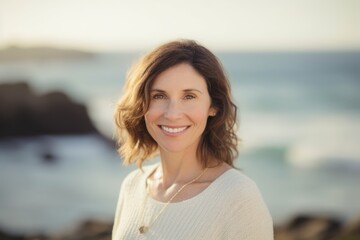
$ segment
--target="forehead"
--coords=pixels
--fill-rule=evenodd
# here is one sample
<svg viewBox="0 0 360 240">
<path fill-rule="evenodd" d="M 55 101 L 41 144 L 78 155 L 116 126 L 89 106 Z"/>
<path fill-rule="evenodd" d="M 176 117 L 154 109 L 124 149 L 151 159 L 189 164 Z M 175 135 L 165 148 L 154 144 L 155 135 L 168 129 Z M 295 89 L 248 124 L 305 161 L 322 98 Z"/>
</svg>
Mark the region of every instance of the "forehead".
<svg viewBox="0 0 360 240">
<path fill-rule="evenodd" d="M 178 90 L 187 89 L 193 89 L 193 88 L 201 90 L 207 90 L 207 85 L 205 80 L 203 76 L 196 71 L 190 64 L 186 63 L 180 63 L 169 68 L 164 71 L 157 76 L 154 81 L 152 85 L 151 90 L 156 89 L 160 89 L 164 90 L 169 89 L 180 89 Z"/>
</svg>

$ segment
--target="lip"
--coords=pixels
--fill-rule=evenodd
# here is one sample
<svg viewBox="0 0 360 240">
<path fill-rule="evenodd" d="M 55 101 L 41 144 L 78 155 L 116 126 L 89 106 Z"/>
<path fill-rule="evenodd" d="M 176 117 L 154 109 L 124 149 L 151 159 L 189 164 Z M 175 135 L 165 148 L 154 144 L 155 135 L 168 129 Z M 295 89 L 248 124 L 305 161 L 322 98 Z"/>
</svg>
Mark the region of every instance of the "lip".
<svg viewBox="0 0 360 240">
<path fill-rule="evenodd" d="M 185 132 L 190 126 L 190 125 L 175 126 L 163 125 L 158 125 L 162 132 L 168 135 L 174 136 L 179 135 Z"/>
</svg>

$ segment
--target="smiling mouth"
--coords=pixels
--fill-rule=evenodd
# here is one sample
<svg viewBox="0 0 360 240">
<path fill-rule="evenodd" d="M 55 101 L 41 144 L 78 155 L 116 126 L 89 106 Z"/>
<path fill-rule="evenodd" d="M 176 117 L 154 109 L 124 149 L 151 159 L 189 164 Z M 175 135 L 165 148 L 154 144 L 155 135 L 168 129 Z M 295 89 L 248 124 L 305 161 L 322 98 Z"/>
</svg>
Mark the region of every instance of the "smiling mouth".
<svg viewBox="0 0 360 240">
<path fill-rule="evenodd" d="M 171 133 L 173 134 L 178 133 L 185 131 L 188 127 L 188 126 L 176 128 L 174 128 L 163 126 L 161 124 L 160 128 L 166 132 Z"/>
</svg>

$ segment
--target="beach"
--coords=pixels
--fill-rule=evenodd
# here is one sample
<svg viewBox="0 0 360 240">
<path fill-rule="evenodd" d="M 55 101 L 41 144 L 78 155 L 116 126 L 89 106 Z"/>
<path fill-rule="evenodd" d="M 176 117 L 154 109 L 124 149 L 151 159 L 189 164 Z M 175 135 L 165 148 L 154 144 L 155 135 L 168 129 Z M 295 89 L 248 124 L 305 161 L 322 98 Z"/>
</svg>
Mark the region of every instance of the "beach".
<svg viewBox="0 0 360 240">
<path fill-rule="evenodd" d="M 260 53 L 245 52 L 241 53 L 219 53 L 230 79 L 235 100 L 239 107 L 240 124 L 239 133 L 241 139 L 240 156 L 235 164 L 256 182 L 270 210 L 277 228 L 278 239 L 292 239 L 289 234 L 301 234 L 301 230 L 311 233 L 309 226 L 318 226 L 313 232 L 325 229 L 339 239 L 354 230 L 360 215 L 360 192 L 358 186 L 360 179 L 360 153 L 358 149 L 360 136 L 360 53 L 346 52 L 303 52 Z M 138 53 L 104 53 L 85 57 L 65 59 L 61 58 L 33 60 L 0 61 L 0 84 L 27 83 L 35 95 L 43 96 L 56 91 L 64 94 L 73 102 L 84 106 L 95 130 L 82 133 L 53 134 L 45 133 L 26 136 L 8 136 L 0 138 L 0 229 L 8 236 L 1 239 L 74 239 L 69 236 L 80 236 L 76 239 L 109 239 L 117 199 L 122 179 L 136 166 L 124 167 L 115 149 L 106 139 L 113 139 L 114 126 L 112 116 L 115 104 L 122 91 L 126 70 L 137 57 Z M 87 232 L 93 236 L 81 236 L 81 232 Z"/>
</svg>

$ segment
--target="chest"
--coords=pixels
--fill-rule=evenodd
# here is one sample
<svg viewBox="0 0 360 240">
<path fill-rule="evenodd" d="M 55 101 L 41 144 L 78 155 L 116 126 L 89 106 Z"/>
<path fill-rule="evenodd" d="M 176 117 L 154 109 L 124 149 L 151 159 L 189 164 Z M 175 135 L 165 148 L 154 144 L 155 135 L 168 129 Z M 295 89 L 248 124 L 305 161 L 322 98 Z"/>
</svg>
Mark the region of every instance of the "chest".
<svg viewBox="0 0 360 240">
<path fill-rule="evenodd" d="M 152 199 L 148 199 L 145 197 L 138 198 L 129 196 L 124 203 L 123 210 L 120 217 L 120 226 L 117 235 L 117 239 L 179 239 L 221 239 L 223 228 L 223 209 L 220 201 L 212 200 L 200 196 L 195 199 L 186 200 L 181 202 L 170 204 L 164 209 L 165 204 Z M 145 234 L 140 234 L 139 229 L 141 225 L 150 225 L 149 229 Z"/>
</svg>

